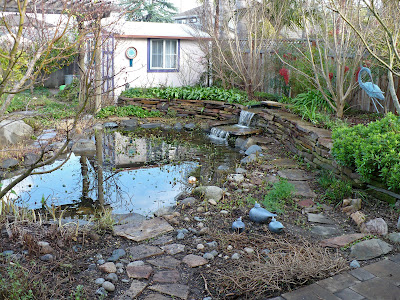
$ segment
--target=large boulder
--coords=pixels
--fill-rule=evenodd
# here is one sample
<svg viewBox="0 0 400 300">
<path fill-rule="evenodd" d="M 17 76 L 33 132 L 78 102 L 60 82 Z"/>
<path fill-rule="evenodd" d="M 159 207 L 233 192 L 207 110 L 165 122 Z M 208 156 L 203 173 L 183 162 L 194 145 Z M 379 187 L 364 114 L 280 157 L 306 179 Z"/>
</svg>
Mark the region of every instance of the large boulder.
<svg viewBox="0 0 400 300">
<path fill-rule="evenodd" d="M 216 201 L 218 201 L 222 199 L 224 191 L 219 187 L 215 186 L 199 186 L 201 187 L 197 187 L 193 190 L 193 194 L 197 195 L 201 197 L 205 200 L 208 200 L 213 199 Z"/>
<path fill-rule="evenodd" d="M 34 132 L 33 128 L 21 120 L 5 120 L 0 122 L 0 144 L 15 144 L 24 140 L 28 139 L 32 136 Z"/>
</svg>

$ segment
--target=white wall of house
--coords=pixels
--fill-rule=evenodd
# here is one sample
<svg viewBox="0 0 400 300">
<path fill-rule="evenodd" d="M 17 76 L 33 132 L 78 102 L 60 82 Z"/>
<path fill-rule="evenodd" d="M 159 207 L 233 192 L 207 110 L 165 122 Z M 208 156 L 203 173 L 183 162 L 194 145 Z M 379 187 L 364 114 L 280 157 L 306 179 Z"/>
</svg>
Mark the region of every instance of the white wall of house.
<svg viewBox="0 0 400 300">
<path fill-rule="evenodd" d="M 203 72 L 205 72 L 204 54 L 200 48 L 197 41 L 193 40 L 179 40 L 178 70 L 167 72 L 165 70 L 155 71 L 149 71 L 148 60 L 148 38 L 127 38 L 125 37 L 116 39 L 116 47 L 114 59 L 115 65 L 115 78 L 116 96 L 119 96 L 122 91 L 129 85 L 129 87 L 150 87 L 171 86 L 175 87 L 189 85 L 194 85 L 198 83 Z M 137 56 L 132 61 L 132 66 L 130 66 L 130 61 L 126 56 L 125 52 L 128 47 L 134 47 L 137 51 Z"/>
</svg>

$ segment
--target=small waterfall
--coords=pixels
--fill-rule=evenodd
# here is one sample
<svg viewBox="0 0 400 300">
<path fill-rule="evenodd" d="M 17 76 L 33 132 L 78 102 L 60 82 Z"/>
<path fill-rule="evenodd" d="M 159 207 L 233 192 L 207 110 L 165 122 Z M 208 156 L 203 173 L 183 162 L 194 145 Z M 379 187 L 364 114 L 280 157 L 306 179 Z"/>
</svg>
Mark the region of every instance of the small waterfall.
<svg viewBox="0 0 400 300">
<path fill-rule="evenodd" d="M 238 125 L 243 126 L 249 127 L 251 122 L 251 120 L 254 115 L 254 113 L 248 111 L 242 110 L 240 114 L 239 121 L 238 120 Z"/>
<path fill-rule="evenodd" d="M 229 132 L 218 128 L 216 127 L 212 127 L 210 133 L 210 137 L 214 138 L 219 139 L 227 140 L 229 136 Z"/>
</svg>

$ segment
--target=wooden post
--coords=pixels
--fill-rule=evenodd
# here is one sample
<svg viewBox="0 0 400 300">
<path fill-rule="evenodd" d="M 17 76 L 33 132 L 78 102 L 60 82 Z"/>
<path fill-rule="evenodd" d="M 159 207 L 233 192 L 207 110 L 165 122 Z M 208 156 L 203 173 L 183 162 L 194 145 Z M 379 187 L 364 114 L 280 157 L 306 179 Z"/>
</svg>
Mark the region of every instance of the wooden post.
<svg viewBox="0 0 400 300">
<path fill-rule="evenodd" d="M 96 22 L 97 37 L 96 46 L 94 50 L 95 54 L 95 111 L 93 112 L 97 113 L 101 108 L 102 92 L 102 79 L 101 72 L 102 68 L 101 53 L 102 46 L 100 26 L 100 21 Z"/>
<path fill-rule="evenodd" d="M 104 206 L 104 189 L 103 185 L 104 181 L 103 176 L 103 145 L 102 130 L 95 129 L 95 135 L 96 151 L 97 173 L 97 181 L 98 199 L 99 203 L 103 208 Z"/>
</svg>

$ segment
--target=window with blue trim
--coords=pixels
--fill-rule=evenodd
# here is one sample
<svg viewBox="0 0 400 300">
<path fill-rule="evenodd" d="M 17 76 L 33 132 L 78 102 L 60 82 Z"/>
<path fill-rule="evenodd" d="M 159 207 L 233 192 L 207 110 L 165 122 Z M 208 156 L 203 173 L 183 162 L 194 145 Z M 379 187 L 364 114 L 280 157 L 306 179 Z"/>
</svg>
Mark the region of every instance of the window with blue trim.
<svg viewBox="0 0 400 300">
<path fill-rule="evenodd" d="M 179 44 L 177 40 L 150 39 L 149 44 L 149 71 L 178 71 L 179 48 Z"/>
</svg>

